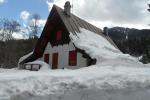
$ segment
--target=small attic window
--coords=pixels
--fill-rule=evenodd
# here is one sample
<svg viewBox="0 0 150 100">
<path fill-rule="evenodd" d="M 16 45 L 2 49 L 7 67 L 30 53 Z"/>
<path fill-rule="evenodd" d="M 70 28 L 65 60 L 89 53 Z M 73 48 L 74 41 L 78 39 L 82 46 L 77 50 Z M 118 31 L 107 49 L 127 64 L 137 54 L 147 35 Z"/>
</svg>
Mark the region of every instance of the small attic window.
<svg viewBox="0 0 150 100">
<path fill-rule="evenodd" d="M 57 31 L 56 36 L 56 40 L 58 41 L 62 40 L 62 31 L 60 30 L 61 31 Z"/>
</svg>

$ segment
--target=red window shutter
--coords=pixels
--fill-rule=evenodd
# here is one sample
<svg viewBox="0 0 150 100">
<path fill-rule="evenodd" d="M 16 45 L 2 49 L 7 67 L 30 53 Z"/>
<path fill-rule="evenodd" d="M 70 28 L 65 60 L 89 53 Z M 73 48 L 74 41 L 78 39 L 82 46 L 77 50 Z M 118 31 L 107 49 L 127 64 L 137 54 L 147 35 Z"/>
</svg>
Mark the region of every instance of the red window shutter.
<svg viewBox="0 0 150 100">
<path fill-rule="evenodd" d="M 69 54 L 69 66 L 76 66 L 77 64 L 77 53 L 74 49 L 74 51 L 70 51 Z"/>
<path fill-rule="evenodd" d="M 44 62 L 48 63 L 49 65 L 49 54 L 45 54 L 44 57 Z"/>
<path fill-rule="evenodd" d="M 59 41 L 62 39 L 62 31 L 58 31 L 56 34 L 56 40 Z"/>
<path fill-rule="evenodd" d="M 57 69 L 58 67 L 58 53 L 54 53 L 53 55 L 52 62 L 52 69 Z"/>
</svg>

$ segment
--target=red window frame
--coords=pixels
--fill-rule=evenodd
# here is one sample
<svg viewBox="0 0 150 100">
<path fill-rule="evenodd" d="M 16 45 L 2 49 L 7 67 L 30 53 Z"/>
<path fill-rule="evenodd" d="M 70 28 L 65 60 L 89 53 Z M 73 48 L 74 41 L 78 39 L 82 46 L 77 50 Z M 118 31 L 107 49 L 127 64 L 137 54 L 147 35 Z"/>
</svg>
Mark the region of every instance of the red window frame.
<svg viewBox="0 0 150 100">
<path fill-rule="evenodd" d="M 76 66 L 77 64 L 77 54 L 76 50 L 72 50 L 74 51 L 69 51 L 69 66 Z"/>
<path fill-rule="evenodd" d="M 62 40 L 62 30 L 58 30 L 60 31 L 57 31 L 56 36 L 56 40 L 58 41 Z"/>
</svg>

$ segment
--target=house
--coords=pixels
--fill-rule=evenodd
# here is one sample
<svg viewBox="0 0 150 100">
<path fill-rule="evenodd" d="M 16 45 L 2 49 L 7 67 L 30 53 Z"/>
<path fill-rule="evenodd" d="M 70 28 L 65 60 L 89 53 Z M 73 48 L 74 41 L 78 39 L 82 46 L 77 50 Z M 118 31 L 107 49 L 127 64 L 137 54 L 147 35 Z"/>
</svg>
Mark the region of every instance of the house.
<svg viewBox="0 0 150 100">
<path fill-rule="evenodd" d="M 20 62 L 19 64 L 21 67 L 19 68 L 26 68 L 26 63 L 31 62 L 35 60 L 39 59 L 44 61 L 50 65 L 52 69 L 63 69 L 65 66 L 65 68 L 76 69 L 82 67 L 91 65 L 96 63 L 96 59 L 92 59 L 85 51 L 80 49 L 76 47 L 72 41 L 69 36 L 70 32 L 76 34 L 76 32 L 80 32 L 80 28 L 83 28 L 87 30 L 91 31 L 104 37 L 113 44 L 112 40 L 103 34 L 102 30 L 94 26 L 78 17 L 73 14 L 70 13 L 70 7 L 71 9 L 70 2 L 66 2 L 64 8 L 64 10 L 59 7 L 55 5 L 53 7 L 48 18 L 44 28 L 40 37 L 37 42 L 36 46 L 32 54 L 25 59 Z"/>
</svg>

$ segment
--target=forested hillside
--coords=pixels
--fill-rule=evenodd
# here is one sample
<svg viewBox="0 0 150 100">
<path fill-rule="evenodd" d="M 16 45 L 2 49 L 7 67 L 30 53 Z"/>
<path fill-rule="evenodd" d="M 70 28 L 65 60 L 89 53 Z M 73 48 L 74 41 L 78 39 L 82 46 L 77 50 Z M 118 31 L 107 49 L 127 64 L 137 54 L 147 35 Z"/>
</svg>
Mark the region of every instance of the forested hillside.
<svg viewBox="0 0 150 100">
<path fill-rule="evenodd" d="M 130 55 L 138 57 L 140 56 L 144 57 L 140 60 L 144 63 L 149 63 L 150 61 L 150 30 L 148 29 L 142 29 L 142 30 L 130 28 L 117 27 L 109 28 L 109 29 L 105 27 L 105 29 L 104 30 L 106 35 L 109 35 L 121 51 L 124 53 L 130 54 Z"/>
<path fill-rule="evenodd" d="M 17 63 L 19 59 L 19 58 L 28 53 L 33 51 L 35 45 L 37 40 L 37 38 L 29 38 L 31 39 L 27 39 L 23 40 L 24 39 L 18 40 L 8 40 L 4 42 L 1 41 L 0 44 L 0 67 L 3 68 L 1 67 L 10 68 L 17 67 Z"/>
</svg>

